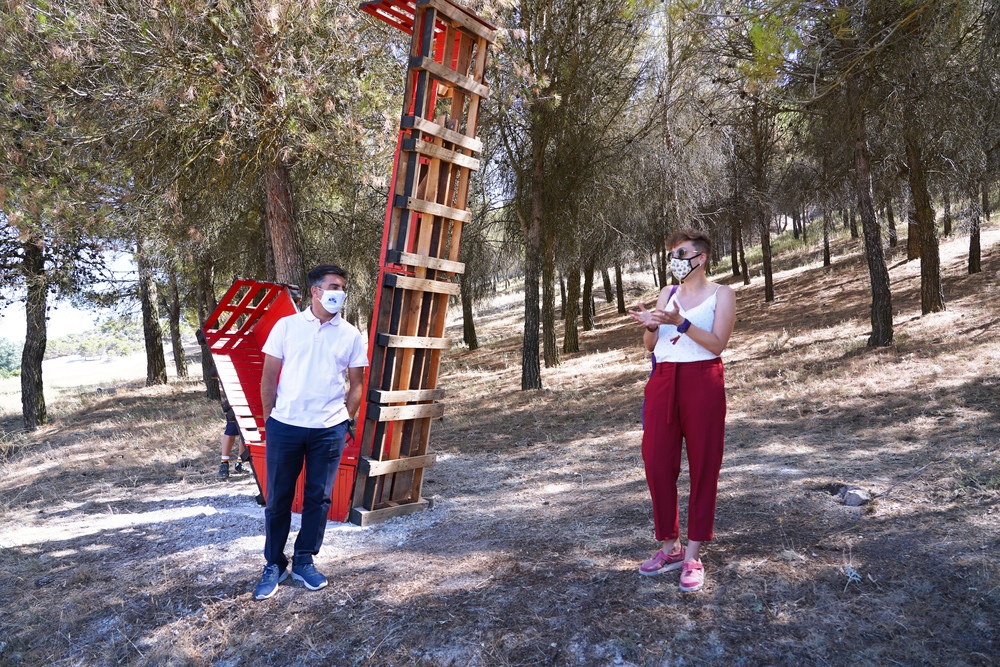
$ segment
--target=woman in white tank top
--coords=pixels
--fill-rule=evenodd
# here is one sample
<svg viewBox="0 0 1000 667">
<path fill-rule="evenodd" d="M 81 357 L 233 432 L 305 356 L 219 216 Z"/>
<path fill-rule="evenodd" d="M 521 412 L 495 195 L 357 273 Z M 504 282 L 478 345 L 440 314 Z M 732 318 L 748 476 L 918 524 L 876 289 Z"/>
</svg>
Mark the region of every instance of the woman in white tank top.
<svg viewBox="0 0 1000 667">
<path fill-rule="evenodd" d="M 707 281 L 706 268 L 711 251 L 711 238 L 703 232 L 689 229 L 677 232 L 668 239 L 672 273 L 682 284 L 662 289 L 654 310 L 649 312 L 640 302 L 630 315 L 646 328 L 643 340 L 646 349 L 654 354 L 654 369 L 645 390 L 642 451 L 647 481 L 651 492 L 656 539 L 663 544 L 653 557 L 639 565 L 640 574 L 650 576 L 681 569 L 679 588 L 685 592 L 700 590 L 704 583 L 704 570 L 699 553 L 701 542 L 712 539 L 718 479 L 724 445 L 726 402 L 721 355 L 730 338 L 735 320 L 735 295 L 730 287 Z M 682 447 L 686 450 L 691 477 L 688 523 L 688 543 L 685 550 L 680 541 L 677 482 L 680 470 Z"/>
</svg>

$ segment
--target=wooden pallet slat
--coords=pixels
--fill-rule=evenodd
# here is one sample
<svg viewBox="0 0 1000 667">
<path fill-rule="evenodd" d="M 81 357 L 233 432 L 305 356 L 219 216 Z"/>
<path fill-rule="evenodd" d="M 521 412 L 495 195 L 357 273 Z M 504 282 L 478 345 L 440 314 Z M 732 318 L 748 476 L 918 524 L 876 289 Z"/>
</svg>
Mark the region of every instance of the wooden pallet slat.
<svg viewBox="0 0 1000 667">
<path fill-rule="evenodd" d="M 449 163 L 475 171 L 480 168 L 480 161 L 476 159 L 452 150 L 446 149 L 420 139 L 413 138 L 402 141 L 402 150 L 415 152 L 428 157 L 442 160 Z"/>
<path fill-rule="evenodd" d="M 461 8 L 441 0 L 417 0 L 417 7 L 429 6 L 435 8 L 441 17 L 445 17 L 467 31 L 491 44 L 495 42 L 495 32 L 486 26 L 477 19 L 470 15 Z"/>
<path fill-rule="evenodd" d="M 481 152 L 483 145 L 481 141 L 418 116 L 407 115 L 402 118 L 401 127 L 405 129 L 413 129 L 425 134 L 431 135 L 470 151 Z"/>
<path fill-rule="evenodd" d="M 237 424 L 241 427 L 241 432 L 245 433 L 258 430 L 258 425 L 256 421 L 253 417 L 238 417 L 236 419 Z"/>
<path fill-rule="evenodd" d="M 397 251 L 388 251 L 386 261 L 389 263 L 415 267 L 427 268 L 437 271 L 460 274 L 464 273 L 465 269 L 465 263 L 454 261 L 412 253 Z"/>
<path fill-rule="evenodd" d="M 382 390 L 370 389 L 368 393 L 368 400 L 372 403 L 379 403 L 384 404 L 429 401 L 434 401 L 443 399 L 446 394 L 445 389 L 433 389 L 399 390 Z"/>
<path fill-rule="evenodd" d="M 429 503 L 426 499 L 421 498 L 412 502 L 404 504 L 397 504 L 380 509 L 370 510 L 356 507 L 351 510 L 350 521 L 355 524 L 362 527 L 382 522 L 389 519 L 414 513 L 426 509 Z"/>
<path fill-rule="evenodd" d="M 469 222 L 472 218 L 472 214 L 468 211 L 461 209 L 451 207 L 414 197 L 408 197 L 401 195 L 397 195 L 394 200 L 394 205 L 398 208 L 403 208 L 420 213 L 424 213 L 449 219 L 464 222 Z"/>
<path fill-rule="evenodd" d="M 375 404 L 369 404 L 367 410 L 367 418 L 377 421 L 404 421 L 417 419 L 442 417 L 444 413 L 444 405 L 440 403 L 398 406 L 387 406 Z"/>
<path fill-rule="evenodd" d="M 490 91 L 489 87 L 477 82 L 472 78 L 455 71 L 439 63 L 435 62 L 432 58 L 424 56 L 416 56 L 410 59 L 410 69 L 422 70 L 427 72 L 440 82 L 451 85 L 467 94 L 485 99 L 489 99 Z"/>
<path fill-rule="evenodd" d="M 378 334 L 377 339 L 377 343 L 384 347 L 423 349 L 434 349 L 445 350 L 451 348 L 452 342 L 450 338 L 438 338 L 422 336 L 402 336 L 386 334 Z"/>
<path fill-rule="evenodd" d="M 359 460 L 358 469 L 361 473 L 373 477 L 433 466 L 436 462 L 437 454 L 429 454 L 416 456 L 384 461 L 378 461 L 364 456 Z"/>
<path fill-rule="evenodd" d="M 399 289 L 446 294 L 456 296 L 460 294 L 460 285 L 456 283 L 434 280 L 414 278 L 397 274 L 385 274 L 384 285 L 391 287 L 395 287 Z"/>
</svg>

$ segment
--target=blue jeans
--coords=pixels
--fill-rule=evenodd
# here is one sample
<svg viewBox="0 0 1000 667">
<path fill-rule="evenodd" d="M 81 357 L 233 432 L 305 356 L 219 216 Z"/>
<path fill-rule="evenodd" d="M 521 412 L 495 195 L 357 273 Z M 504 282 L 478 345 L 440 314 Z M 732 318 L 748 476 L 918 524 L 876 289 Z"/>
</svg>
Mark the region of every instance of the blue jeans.
<svg viewBox="0 0 1000 667">
<path fill-rule="evenodd" d="M 264 554 L 268 565 L 277 564 L 282 571 L 289 565 L 284 553 L 291 522 L 291 510 L 296 484 L 304 462 L 305 468 L 304 502 L 301 517 L 301 526 L 295 541 L 293 563 L 299 565 L 312 563 L 322 544 L 331 501 L 331 494 L 344 447 L 349 421 L 327 428 L 304 428 L 286 424 L 270 417 L 266 423 L 266 478 L 267 500 L 265 512 L 265 545 Z"/>
</svg>

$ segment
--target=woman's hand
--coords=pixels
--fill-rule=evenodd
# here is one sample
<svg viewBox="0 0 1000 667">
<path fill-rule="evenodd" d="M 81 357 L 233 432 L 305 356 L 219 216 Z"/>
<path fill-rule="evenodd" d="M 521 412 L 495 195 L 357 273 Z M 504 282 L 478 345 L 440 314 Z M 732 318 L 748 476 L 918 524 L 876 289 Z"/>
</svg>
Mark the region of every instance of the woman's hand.
<svg viewBox="0 0 1000 667">
<path fill-rule="evenodd" d="M 658 326 L 658 324 L 653 320 L 655 311 L 652 312 L 646 309 L 644 305 L 640 302 L 637 302 L 636 306 L 636 310 L 629 311 L 629 315 L 636 321 L 648 328 Z"/>
<path fill-rule="evenodd" d="M 648 328 L 668 324 L 676 326 L 682 323 L 684 319 L 679 313 L 679 307 L 675 302 L 672 309 L 667 311 L 656 309 L 652 311 L 647 310 L 641 302 L 637 302 L 636 310 L 629 312 L 630 316 L 636 321 Z"/>
<path fill-rule="evenodd" d="M 660 325 L 661 324 L 668 324 L 677 326 L 683 323 L 685 318 L 679 314 L 679 305 L 675 302 L 671 310 L 667 311 L 658 309 L 653 313 Z"/>
</svg>

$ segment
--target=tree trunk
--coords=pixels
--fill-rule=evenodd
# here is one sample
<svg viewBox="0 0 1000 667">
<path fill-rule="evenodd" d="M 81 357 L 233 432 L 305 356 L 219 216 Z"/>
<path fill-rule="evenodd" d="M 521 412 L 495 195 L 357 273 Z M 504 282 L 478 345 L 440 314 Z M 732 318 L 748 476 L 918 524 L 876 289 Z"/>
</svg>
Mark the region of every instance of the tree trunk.
<svg viewBox="0 0 1000 667">
<path fill-rule="evenodd" d="M 921 153 L 921 149 L 915 129 L 907 122 L 904 128 L 904 140 L 906 148 L 909 183 L 917 221 L 921 263 L 921 310 L 924 315 L 945 310 L 940 265 L 939 247 L 934 213 L 931 204 Z"/>
<path fill-rule="evenodd" d="M 658 244 L 657 255 L 657 270 L 659 286 L 661 288 L 667 284 L 668 279 L 667 264 L 668 266 L 667 255 L 667 250 L 665 247 L 665 240 L 661 239 Z"/>
<path fill-rule="evenodd" d="M 620 263 L 617 259 L 614 264 L 615 274 L 615 285 L 617 300 L 617 304 L 618 314 L 626 314 L 626 308 L 623 285 L 622 272 Z"/>
<path fill-rule="evenodd" d="M 830 228 L 832 223 L 830 210 L 824 207 L 823 212 L 823 267 L 831 267 L 830 238 Z"/>
<path fill-rule="evenodd" d="M 991 215 L 991 209 L 989 197 L 989 184 L 988 179 L 983 178 L 981 182 L 981 199 L 982 215 L 984 219 L 988 221 Z"/>
<path fill-rule="evenodd" d="M 898 239 L 896 229 L 896 225 L 893 207 L 891 197 L 887 203 L 886 210 L 889 247 L 894 249 L 898 244 Z"/>
<path fill-rule="evenodd" d="M 564 276 L 560 270 L 558 276 L 560 291 L 560 318 L 565 320 L 566 314 L 566 288 Z"/>
<path fill-rule="evenodd" d="M 542 240 L 542 223 L 544 216 L 544 203 L 541 185 L 544 181 L 544 146 L 537 128 L 532 131 L 532 153 L 533 165 L 532 170 L 531 207 L 530 218 L 524 231 L 525 239 L 525 301 L 524 332 L 522 344 L 522 359 L 521 390 L 542 389 L 540 368 L 539 349 L 539 277 L 541 272 Z"/>
<path fill-rule="evenodd" d="M 882 249 L 880 229 L 876 219 L 872 202 L 872 190 L 871 163 L 865 122 L 864 105 L 856 73 L 848 77 L 847 94 L 848 109 L 854 143 L 855 175 L 855 186 L 864 239 L 864 244 L 872 292 L 872 303 L 871 314 L 872 332 L 868 342 L 869 347 L 887 346 L 892 344 L 893 335 L 892 309 L 889 276 Z"/>
<path fill-rule="evenodd" d="M 731 218 L 730 223 L 730 234 L 731 238 L 730 243 L 731 268 L 733 277 L 740 277 L 740 255 L 739 255 L 741 243 L 741 230 L 740 232 L 741 224 L 737 221 Z"/>
<path fill-rule="evenodd" d="M 144 338 L 147 364 L 146 386 L 161 384 L 167 384 L 166 366 L 162 340 L 162 331 L 159 321 L 156 287 L 153 270 L 146 254 L 144 240 L 138 239 L 136 245 L 135 259 L 138 273 L 140 298 L 142 310 Z"/>
<path fill-rule="evenodd" d="M 974 191 L 970 193 L 970 217 L 969 221 L 970 231 L 970 239 L 968 263 L 968 272 L 970 275 L 981 272 L 981 240 L 980 236 L 981 222 L 981 206 L 977 201 L 976 193 Z"/>
<path fill-rule="evenodd" d="M 273 243 L 271 237 L 271 228 L 268 221 L 267 204 L 267 194 L 265 189 L 264 198 L 258 198 L 259 202 L 259 206 L 260 222 L 263 228 L 265 245 L 264 251 L 265 267 L 265 279 L 270 282 L 277 282 L 275 259 Z"/>
<path fill-rule="evenodd" d="M 611 304 L 614 300 L 614 296 L 612 292 L 612 284 L 608 269 L 605 267 L 601 267 L 601 272 L 606 303 Z"/>
<path fill-rule="evenodd" d="M 473 307 L 471 294 L 471 290 L 466 288 L 464 274 L 460 281 L 462 289 L 460 293 L 463 317 L 463 341 L 467 346 L 469 350 L 475 350 L 479 348 L 473 315 Z"/>
<path fill-rule="evenodd" d="M 542 389 L 540 370 L 540 346 L 539 333 L 540 325 L 539 284 L 541 245 L 538 238 L 539 230 L 529 228 L 529 234 L 535 235 L 535 239 L 529 241 L 525 259 L 525 302 L 524 331 L 522 347 L 522 361 L 521 390 Z M 536 222 L 532 220 L 531 227 L 536 227 Z"/>
<path fill-rule="evenodd" d="M 948 190 L 945 190 L 943 194 L 943 205 L 944 209 L 943 216 L 943 232 L 945 236 L 950 236 L 952 233 L 952 220 L 951 209 L 950 194 Z"/>
<path fill-rule="evenodd" d="M 772 268 L 772 262 L 770 236 L 770 217 L 768 213 L 762 209 L 758 212 L 759 220 L 759 229 L 761 237 L 763 265 L 763 269 L 765 282 L 765 302 L 774 302 L 774 290 Z"/>
<path fill-rule="evenodd" d="M 739 263 L 740 261 L 741 272 L 744 285 L 750 285 L 751 282 L 748 269 L 748 265 L 746 259 L 742 231 L 742 225 L 740 225 L 738 229 Z"/>
<path fill-rule="evenodd" d="M 580 266 L 578 260 L 574 258 L 573 263 L 567 268 L 567 304 L 564 331 L 563 351 L 567 353 L 579 352 L 578 320 L 579 316 L 580 292 Z"/>
<path fill-rule="evenodd" d="M 560 362 L 556 329 L 555 302 L 555 262 L 554 249 L 555 241 L 553 232 L 547 229 L 543 231 L 544 241 L 544 250 L 542 272 L 542 323 L 543 345 L 543 358 L 546 369 L 558 366 Z"/>
<path fill-rule="evenodd" d="M 799 230 L 799 223 L 798 212 L 795 210 L 793 210 L 791 215 L 792 219 L 793 235 L 793 239 L 798 240 L 800 235 Z"/>
<path fill-rule="evenodd" d="M 851 239 L 858 239 L 859 235 L 856 217 L 856 208 L 852 206 L 849 210 L 849 223 L 851 235 Z"/>
<path fill-rule="evenodd" d="M 45 272 L 45 259 L 42 240 L 30 235 L 23 243 L 24 258 L 22 263 L 26 286 L 25 312 L 26 318 L 26 333 L 24 346 L 22 350 L 20 383 L 23 421 L 25 429 L 31 431 L 48 422 L 42 377 L 42 364 L 47 343 L 47 330 L 46 313 L 48 286 L 47 276 Z"/>
<path fill-rule="evenodd" d="M 170 281 L 169 288 L 168 317 L 171 337 L 171 342 L 175 368 L 178 377 L 188 378 L 187 362 L 180 332 L 180 320 L 181 310 L 176 266 L 171 268 L 169 277 Z"/>
<path fill-rule="evenodd" d="M 269 167 L 265 175 L 267 224 L 275 262 L 275 276 L 278 282 L 301 286 L 306 286 L 306 275 L 298 231 L 295 220 L 291 183 L 289 170 L 281 160 L 276 158 Z"/>
<path fill-rule="evenodd" d="M 652 271 L 654 286 L 658 288 L 663 288 L 659 281 L 659 278 L 657 274 L 656 264 L 656 260 L 654 259 L 654 255 L 650 255 L 650 264 Z"/>
<path fill-rule="evenodd" d="M 582 319 L 584 331 L 592 331 L 595 327 L 595 321 L 593 292 L 594 276 L 594 262 L 591 260 L 586 263 L 584 270 L 584 280 L 582 300 Z"/>
<path fill-rule="evenodd" d="M 217 304 L 214 292 L 214 263 L 208 256 L 204 256 L 198 261 L 197 272 L 197 282 L 195 291 L 200 325 L 203 327 L 208 317 L 214 310 Z M 221 400 L 221 388 L 215 376 L 215 370 L 209 347 L 203 342 L 199 340 L 201 347 L 201 363 L 204 381 L 206 388 L 206 397 L 210 400 Z"/>
<path fill-rule="evenodd" d="M 920 257 L 919 225 L 917 221 L 916 214 L 912 197 L 909 200 L 907 210 L 907 230 L 908 234 L 907 241 L 907 261 L 911 261 Z"/>
<path fill-rule="evenodd" d="M 801 222 L 800 224 L 803 244 L 808 244 L 807 230 L 807 226 L 808 222 L 806 208 L 804 203 L 802 206 L 800 218 Z"/>
<path fill-rule="evenodd" d="M 753 163 L 751 169 L 753 206 L 752 211 L 756 218 L 756 224 L 761 241 L 763 270 L 765 285 L 765 303 L 773 302 L 775 297 L 774 292 L 772 258 L 770 233 L 772 209 L 766 202 L 770 188 L 768 182 L 768 156 L 774 130 L 772 113 L 767 111 L 756 99 L 750 108 L 751 145 L 753 152 Z"/>
</svg>

